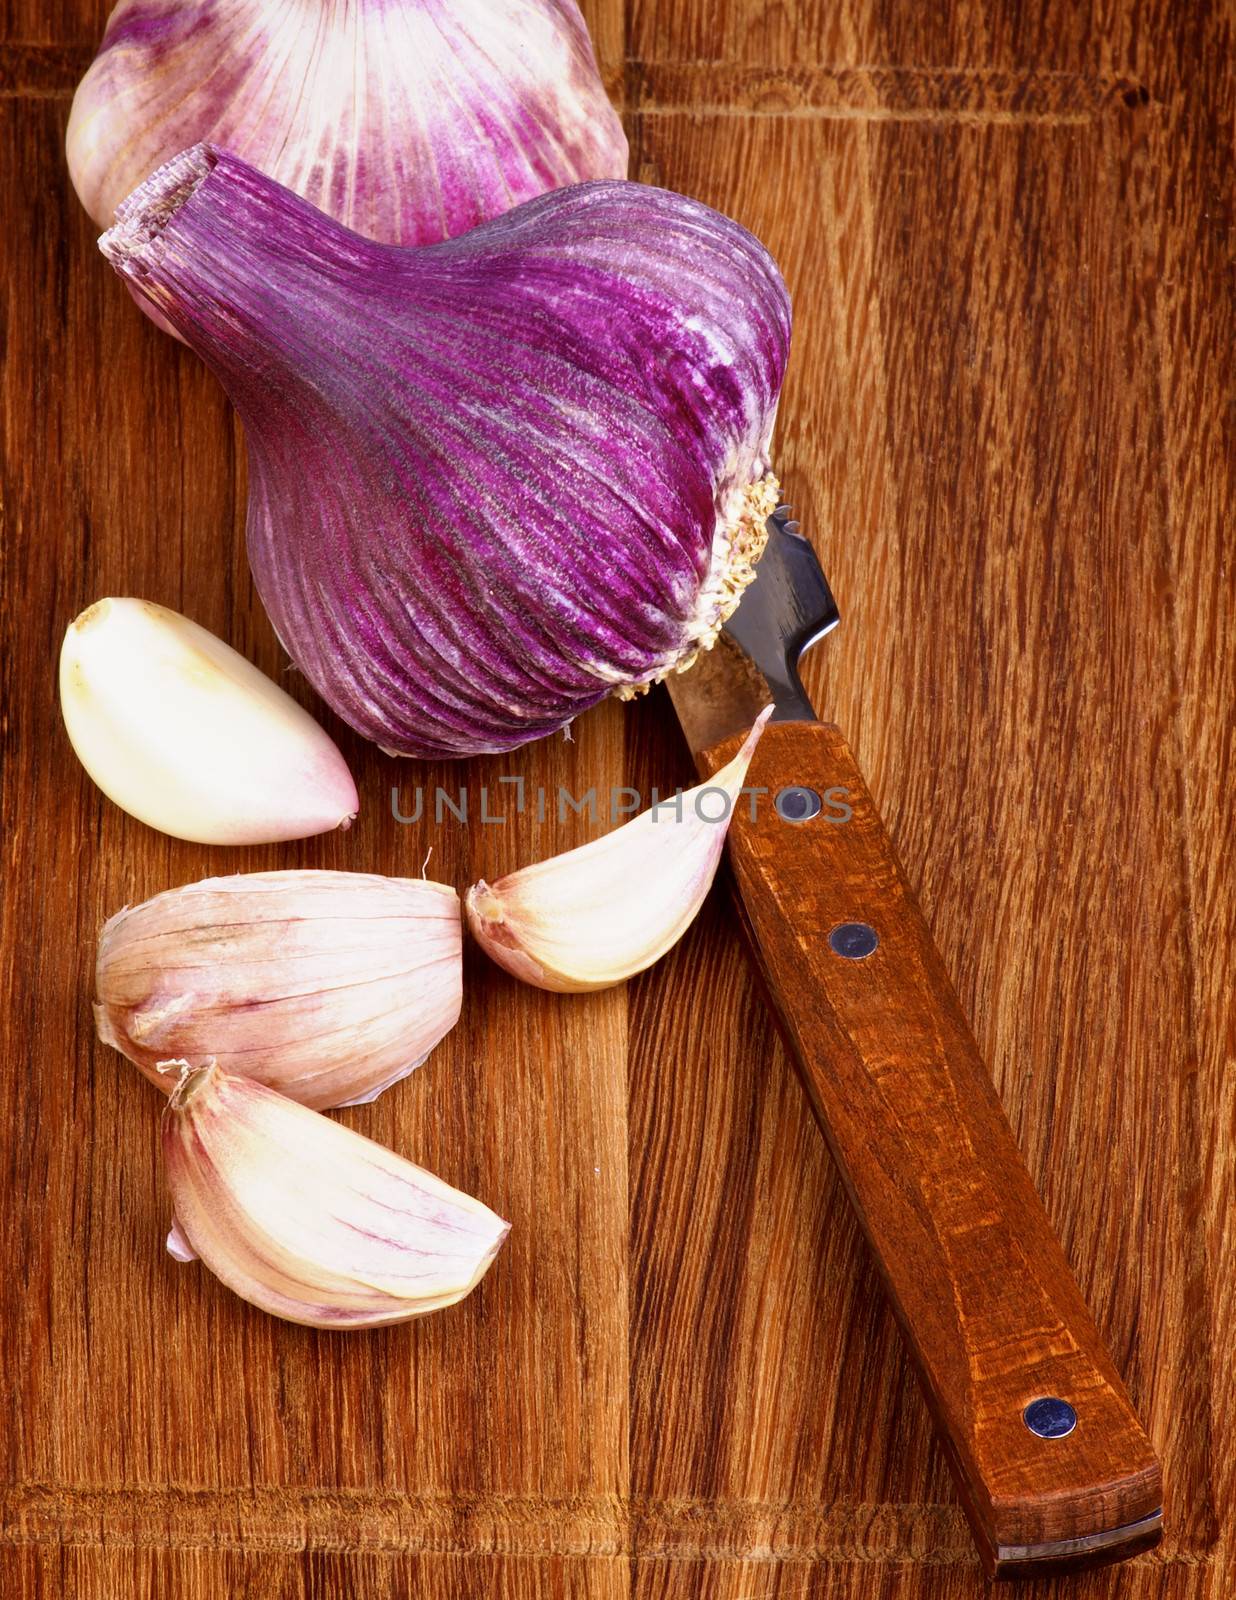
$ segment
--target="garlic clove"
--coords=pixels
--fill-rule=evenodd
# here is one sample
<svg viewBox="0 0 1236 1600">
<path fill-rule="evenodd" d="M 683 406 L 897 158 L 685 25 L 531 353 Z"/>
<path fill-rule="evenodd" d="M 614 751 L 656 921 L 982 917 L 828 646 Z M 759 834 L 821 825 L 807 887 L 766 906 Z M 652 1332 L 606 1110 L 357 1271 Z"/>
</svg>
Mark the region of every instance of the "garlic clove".
<svg viewBox="0 0 1236 1600">
<path fill-rule="evenodd" d="M 716 875 L 728 829 L 752 757 L 772 707 L 759 716 L 738 753 L 708 781 L 643 813 L 602 838 L 509 875 L 490 885 L 482 881 L 470 888 L 464 901 L 468 922 L 476 939 L 495 962 L 526 983 L 557 992 L 583 992 L 611 987 L 642 971 L 668 952 L 693 922 Z"/>
<path fill-rule="evenodd" d="M 177 1220 L 173 1217 L 166 1240 L 166 1251 L 176 1260 L 184 1264 L 199 1260 L 198 1255 L 186 1238 Z"/>
<path fill-rule="evenodd" d="M 225 150 L 202 145 L 177 157 L 128 198 L 99 247 L 118 272 L 152 301 L 219 376 L 241 414 L 249 450 L 248 550 L 256 584 L 282 642 L 327 703 L 384 750 L 428 758 L 507 750 L 560 729 L 609 694 L 628 695 L 677 670 L 711 643 L 751 577 L 778 494 L 768 452 L 791 337 L 788 293 L 769 252 L 742 227 L 696 201 L 639 183 L 598 182 L 557 190 L 428 250 L 397 249 L 358 238 Z"/>
<path fill-rule="evenodd" d="M 130 1059 L 167 1094 L 173 1085 L 159 1065 L 172 1057 L 199 1064 L 211 1057 L 226 1071 L 240 1073 L 317 1109 L 369 1102 L 420 1064 L 459 1018 L 462 996 L 462 932 L 459 900 L 453 888 L 428 881 L 309 869 L 235 875 L 185 885 L 118 912 L 104 926 L 97 945 L 95 1018 L 99 1037 Z"/>
<path fill-rule="evenodd" d="M 628 154 L 621 123 L 605 95 L 584 20 L 574 0 L 357 0 L 290 5 L 273 0 L 125 0 L 112 12 L 100 50 L 74 97 L 67 135 L 68 168 L 82 203 L 102 228 L 128 191 L 179 150 L 207 139 L 226 147 L 365 236 L 399 244 L 428 244 L 459 233 L 547 190 L 589 178 L 626 177 Z"/>
<path fill-rule="evenodd" d="M 460 1301 L 481 1281 L 510 1228 L 486 1206 L 367 1138 L 257 1083 L 210 1064 L 195 1068 L 168 1062 L 181 1070 L 163 1118 L 163 1159 L 177 1221 L 168 1242 L 180 1260 L 190 1252 L 241 1298 L 282 1319 L 320 1328 L 349 1329 L 399 1322 Z"/>
<path fill-rule="evenodd" d="M 69 737 L 84 767 L 103 792 L 129 814 L 174 837 L 213 844 L 249 844 L 307 837 L 349 825 L 359 808 L 356 787 L 337 746 L 307 712 L 239 654 L 200 626 L 161 606 L 132 597 L 100 599 L 75 619 L 66 633 L 60 657 L 60 705 Z"/>
</svg>

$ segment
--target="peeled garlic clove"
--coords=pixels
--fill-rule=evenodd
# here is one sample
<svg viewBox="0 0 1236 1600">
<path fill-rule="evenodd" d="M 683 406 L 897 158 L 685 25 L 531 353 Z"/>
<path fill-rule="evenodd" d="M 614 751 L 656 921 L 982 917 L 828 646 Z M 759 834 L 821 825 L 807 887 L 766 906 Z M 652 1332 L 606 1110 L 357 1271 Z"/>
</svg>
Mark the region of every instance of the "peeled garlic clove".
<svg viewBox="0 0 1236 1600">
<path fill-rule="evenodd" d="M 307 869 L 212 878 L 166 892 L 111 917 L 100 934 L 97 957 L 95 1018 L 99 1037 L 133 1061 L 166 1094 L 175 1083 L 159 1065 L 176 1057 L 200 1064 L 207 1058 L 318 1109 L 369 1101 L 414 1069 L 458 1020 L 462 995 L 462 936 L 459 900 L 453 888 L 433 882 Z"/>
<path fill-rule="evenodd" d="M 755 748 L 772 707 L 760 715 L 737 754 L 708 781 L 643 813 L 601 839 L 508 875 L 491 886 L 482 880 L 466 893 L 465 907 L 470 929 L 489 956 L 514 976 L 536 987 L 561 992 L 584 992 L 612 987 L 643 970 L 667 953 L 693 922 L 715 877 L 729 825 Z"/>
<path fill-rule="evenodd" d="M 428 244 L 463 231 L 549 189 L 591 178 L 626 176 L 628 154 L 620 122 L 604 93 L 586 26 L 574 0 L 325 0 L 176 0 L 123 0 L 112 13 L 101 47 L 73 101 L 67 136 L 68 167 L 80 199 L 100 227 L 108 226 L 118 201 L 158 166 L 186 147 L 208 138 L 236 153 L 362 234 L 391 243 Z"/>
<path fill-rule="evenodd" d="M 105 794 L 129 814 L 174 837 L 213 844 L 246 844 L 303 838 L 348 825 L 359 810 L 356 786 L 336 745 L 308 713 L 239 654 L 200 626 L 161 606 L 131 597 L 99 600 L 75 619 L 66 633 L 60 660 L 60 704 L 69 737 L 83 766 Z"/>
<path fill-rule="evenodd" d="M 169 1245 L 180 1260 L 192 1251 L 228 1287 L 255 1306 L 290 1321 L 323 1328 L 359 1328 L 403 1321 L 463 1299 L 484 1275 L 510 1227 L 479 1202 L 367 1138 L 244 1077 L 226 1073 L 214 1064 L 193 1068 L 170 1062 L 181 1069 L 163 1118 L 163 1153 L 176 1221 Z"/>
<path fill-rule="evenodd" d="M 285 647 L 334 710 L 386 750 L 425 757 L 505 750 L 559 729 L 610 693 L 626 694 L 680 668 L 711 643 L 752 574 L 778 494 L 767 453 L 789 346 L 789 299 L 773 259 L 746 230 L 696 201 L 638 183 L 590 183 L 547 194 L 442 245 L 407 251 L 360 239 L 224 150 L 202 145 L 173 160 L 126 201 L 100 247 L 119 273 L 148 297 L 215 370 L 241 413 L 250 452 L 249 555 L 260 594 Z"/>
</svg>

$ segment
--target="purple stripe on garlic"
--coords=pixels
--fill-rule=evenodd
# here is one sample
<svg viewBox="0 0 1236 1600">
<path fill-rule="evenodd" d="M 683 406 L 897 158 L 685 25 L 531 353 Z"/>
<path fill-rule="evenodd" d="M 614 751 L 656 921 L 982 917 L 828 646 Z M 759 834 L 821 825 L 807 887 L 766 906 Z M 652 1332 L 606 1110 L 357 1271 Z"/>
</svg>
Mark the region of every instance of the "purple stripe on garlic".
<svg viewBox="0 0 1236 1600">
<path fill-rule="evenodd" d="M 285 647 L 327 701 L 358 730 L 392 752 L 435 757 L 505 750 L 559 729 L 610 692 L 626 695 L 685 666 L 712 641 L 751 577 L 777 493 L 768 451 L 791 335 L 788 296 L 773 259 L 746 230 L 702 204 L 662 190 L 624 182 L 584 184 L 545 195 L 444 244 L 409 251 L 362 240 L 229 153 L 204 145 L 177 157 L 129 198 L 100 247 L 113 265 L 214 368 L 243 417 L 250 456 L 249 555 L 259 590 Z"/>
</svg>

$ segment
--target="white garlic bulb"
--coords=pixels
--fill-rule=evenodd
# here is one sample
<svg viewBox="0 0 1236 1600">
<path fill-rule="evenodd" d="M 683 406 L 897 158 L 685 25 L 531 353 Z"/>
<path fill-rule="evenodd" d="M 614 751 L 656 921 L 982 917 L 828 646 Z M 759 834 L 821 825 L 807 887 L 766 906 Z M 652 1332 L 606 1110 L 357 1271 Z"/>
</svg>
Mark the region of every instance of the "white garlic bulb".
<svg viewBox="0 0 1236 1600">
<path fill-rule="evenodd" d="M 366 237 L 393 244 L 430 244 L 456 235 L 550 189 L 595 178 L 626 177 L 628 155 L 625 135 L 602 86 L 587 29 L 574 0 L 176 0 L 122 0 L 112 12 L 99 53 L 75 94 L 67 135 L 68 165 L 78 195 L 98 226 L 107 227 L 119 202 L 154 170 L 186 147 L 208 140 L 225 147 Z"/>
</svg>

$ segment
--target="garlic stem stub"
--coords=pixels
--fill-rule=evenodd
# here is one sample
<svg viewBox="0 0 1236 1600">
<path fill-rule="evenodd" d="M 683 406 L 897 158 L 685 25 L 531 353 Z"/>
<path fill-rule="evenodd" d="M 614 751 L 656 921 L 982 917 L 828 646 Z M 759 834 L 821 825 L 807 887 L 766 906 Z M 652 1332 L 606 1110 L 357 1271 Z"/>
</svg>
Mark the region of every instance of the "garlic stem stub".
<svg viewBox="0 0 1236 1600">
<path fill-rule="evenodd" d="M 249 453 L 248 551 L 258 589 L 284 646 L 331 707 L 386 751 L 431 758 L 503 751 L 559 730 L 610 693 L 625 697 L 686 666 L 712 642 L 752 577 L 778 491 L 768 452 L 791 337 L 788 295 L 772 257 L 746 229 L 694 200 L 643 184 L 598 181 L 553 191 L 440 245 L 406 250 L 361 239 L 229 152 L 204 144 L 179 155 L 128 198 L 99 246 L 118 273 L 149 299 L 222 380 L 243 420 Z"/>
<path fill-rule="evenodd" d="M 106 598 L 89 607 L 68 627 L 60 657 L 60 700 L 65 726 L 75 751 L 89 775 L 110 799 L 136 818 L 173 837 L 210 844 L 248 844 L 304 838 L 350 825 L 359 807 L 355 784 L 338 748 L 314 719 L 265 675 L 207 630 L 166 608 L 136 598 Z"/>
<path fill-rule="evenodd" d="M 460 1301 L 481 1281 L 509 1230 L 509 1225 L 478 1201 L 351 1129 L 252 1081 L 209 1064 L 194 1068 L 170 1061 L 166 1066 L 178 1075 L 162 1121 L 164 1164 L 176 1219 L 168 1247 L 179 1261 L 195 1256 L 239 1297 L 284 1320 L 320 1328 L 351 1329 L 401 1322 Z"/>
<path fill-rule="evenodd" d="M 604 93 L 588 31 L 574 0 L 199 0 L 121 0 L 111 14 L 99 52 L 75 94 L 66 138 L 69 169 L 77 194 L 98 225 L 106 228 L 123 196 L 178 151 L 209 138 L 369 238 L 421 245 L 457 234 L 542 192 L 586 179 L 627 176 L 628 150 L 620 121 Z"/>
<path fill-rule="evenodd" d="M 772 707 L 760 715 L 737 754 L 708 781 L 652 808 L 601 838 L 487 884 L 482 880 L 467 891 L 465 908 L 470 930 L 490 957 L 515 977 L 536 987 L 559 992 L 583 992 L 609 988 L 632 977 L 665 955 L 692 924 L 716 875 L 728 830 L 754 752 Z"/>
<path fill-rule="evenodd" d="M 112 916 L 99 935 L 94 1015 L 99 1038 L 125 1055 L 166 1094 L 175 1084 L 159 1066 L 171 1057 L 201 1065 L 208 1058 L 317 1110 L 368 1102 L 415 1069 L 458 1020 L 462 998 L 462 932 L 459 899 L 453 888 L 433 882 L 336 871 L 294 870 L 217 877 L 168 891 Z"/>
</svg>

